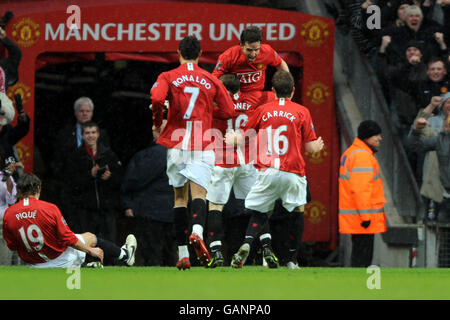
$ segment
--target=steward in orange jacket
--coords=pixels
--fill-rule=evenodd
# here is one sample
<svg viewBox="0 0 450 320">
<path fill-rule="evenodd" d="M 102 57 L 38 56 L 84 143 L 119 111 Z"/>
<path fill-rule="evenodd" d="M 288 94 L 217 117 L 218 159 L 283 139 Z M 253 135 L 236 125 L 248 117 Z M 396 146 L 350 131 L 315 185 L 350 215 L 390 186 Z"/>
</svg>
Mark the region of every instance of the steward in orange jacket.
<svg viewBox="0 0 450 320">
<path fill-rule="evenodd" d="M 360 128 L 358 128 L 358 136 L 353 143 L 343 154 L 340 161 L 339 182 L 339 232 L 343 234 L 372 234 L 386 232 L 386 221 L 384 207 L 385 199 L 379 165 L 374 155 L 374 151 L 379 146 L 381 139 L 381 129 L 375 124 L 377 130 L 360 133 Z"/>
</svg>

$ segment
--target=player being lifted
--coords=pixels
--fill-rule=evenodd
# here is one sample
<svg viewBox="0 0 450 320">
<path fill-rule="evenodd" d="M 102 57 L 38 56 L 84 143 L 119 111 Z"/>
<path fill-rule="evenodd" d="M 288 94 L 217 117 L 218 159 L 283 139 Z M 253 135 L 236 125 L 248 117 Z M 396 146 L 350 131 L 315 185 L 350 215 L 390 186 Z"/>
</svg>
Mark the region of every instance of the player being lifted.
<svg viewBox="0 0 450 320">
<path fill-rule="evenodd" d="M 250 26 L 243 30 L 240 36 L 240 41 L 239 45 L 232 46 L 220 55 L 215 68 L 212 73 L 219 78 L 226 73 L 231 73 L 236 75 L 239 79 L 241 84 L 240 89 L 243 92 L 255 90 L 263 91 L 265 83 L 265 72 L 268 66 L 272 66 L 279 70 L 283 70 L 289 72 L 289 68 L 287 64 L 269 44 L 262 44 L 262 33 L 261 29 L 255 26 Z"/>
<path fill-rule="evenodd" d="M 275 201 L 280 198 L 283 206 L 287 211 L 300 210 L 300 207 L 306 203 L 306 189 L 305 162 L 301 154 L 303 146 L 307 152 L 314 153 L 322 150 L 324 144 L 321 137 L 317 138 L 309 111 L 307 108 L 291 101 L 294 91 L 294 80 L 290 72 L 278 71 L 273 75 L 272 84 L 276 96 L 276 100 L 261 106 L 250 116 L 245 130 L 256 130 L 258 150 L 257 160 L 255 165 L 259 171 L 255 182 L 245 200 L 245 207 L 251 211 L 251 217 L 248 225 L 244 242 L 232 259 L 231 266 L 235 268 L 241 268 L 247 259 L 252 244 L 255 238 L 263 232 L 266 236 L 259 238 L 263 249 L 263 256 L 270 268 L 278 268 L 278 260 L 272 251 L 270 234 L 263 231 L 267 229 L 269 215 L 274 207 Z M 239 136 L 234 133 L 226 134 L 226 143 L 237 143 Z"/>
<path fill-rule="evenodd" d="M 249 156 L 249 144 L 237 147 L 224 144 L 224 141 L 216 141 L 215 148 L 216 160 L 206 198 L 209 202 L 208 221 L 208 233 L 210 245 L 211 256 L 211 260 L 208 266 L 212 268 L 223 265 L 222 244 L 221 240 L 222 234 L 222 213 L 224 206 L 228 201 L 231 190 L 233 188 L 236 199 L 245 199 L 251 187 L 255 183 L 257 173 Z M 250 113 L 254 112 L 258 106 L 275 99 L 273 92 L 269 91 L 258 91 L 240 92 L 240 82 L 237 76 L 233 74 L 224 74 L 219 78 L 228 90 L 233 100 L 235 108 L 236 116 L 226 120 L 215 120 L 213 126 L 221 131 L 223 135 L 229 130 L 239 130 L 245 127 Z"/>
<path fill-rule="evenodd" d="M 211 258 L 203 239 L 203 231 L 207 214 L 206 199 L 206 194 L 214 164 L 215 159 L 211 144 L 213 139 L 210 133 L 213 116 L 224 119 L 228 119 L 234 117 L 234 108 L 233 103 L 225 87 L 215 76 L 198 66 L 198 61 L 201 54 L 200 42 L 194 36 L 187 36 L 180 42 L 178 51 L 180 66 L 170 71 L 160 74 L 151 90 L 154 129 L 161 133 L 157 143 L 168 148 L 167 172 L 169 179 L 169 184 L 174 187 L 174 221 L 179 260 L 177 266 L 181 271 L 190 268 L 189 254 L 187 245 L 188 221 L 187 207 L 189 199 L 189 189 L 191 194 L 192 228 L 192 233 L 189 237 L 189 241 L 193 246 L 202 264 L 206 266 Z M 169 106 L 166 127 L 162 128 L 164 102 L 168 96 Z"/>
</svg>

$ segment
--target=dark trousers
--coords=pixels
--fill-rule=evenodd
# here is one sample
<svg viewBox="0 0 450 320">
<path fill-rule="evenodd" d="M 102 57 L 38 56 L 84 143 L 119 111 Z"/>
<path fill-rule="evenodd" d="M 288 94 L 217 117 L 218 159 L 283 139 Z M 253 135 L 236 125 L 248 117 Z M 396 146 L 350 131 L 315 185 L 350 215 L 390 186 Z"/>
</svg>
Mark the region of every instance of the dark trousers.
<svg viewBox="0 0 450 320">
<path fill-rule="evenodd" d="M 225 249 L 223 253 L 225 261 L 225 265 L 229 265 L 231 261 L 232 257 L 238 250 L 243 243 L 245 238 L 247 227 L 251 215 L 243 214 L 224 219 L 224 245 Z M 255 245 L 251 247 L 254 249 Z M 247 261 L 251 261 L 248 258 Z"/>
<path fill-rule="evenodd" d="M 138 250 L 142 258 L 142 264 L 145 266 L 174 266 L 177 261 L 175 238 L 173 230 L 173 223 L 163 222 L 158 221 L 147 218 L 136 218 L 136 234 L 138 245 Z"/>
<path fill-rule="evenodd" d="M 352 234 L 352 242 L 351 267 L 367 267 L 371 265 L 373 254 L 374 238 L 374 234 Z"/>
<path fill-rule="evenodd" d="M 117 242 L 117 234 L 116 213 L 112 210 L 106 210 L 102 211 L 94 210 L 77 210 L 79 225 L 80 230 L 74 232 L 79 233 L 90 232 L 96 235 L 96 236 L 115 243 Z"/>
</svg>

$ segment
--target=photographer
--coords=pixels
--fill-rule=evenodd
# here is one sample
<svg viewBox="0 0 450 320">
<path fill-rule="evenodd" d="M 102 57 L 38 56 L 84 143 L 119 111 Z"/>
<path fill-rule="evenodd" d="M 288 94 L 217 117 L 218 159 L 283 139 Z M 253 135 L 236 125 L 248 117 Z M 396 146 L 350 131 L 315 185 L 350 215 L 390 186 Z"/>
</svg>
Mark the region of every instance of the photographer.
<svg viewBox="0 0 450 320">
<path fill-rule="evenodd" d="M 0 41 L 9 53 L 7 58 L 0 59 L 0 92 L 5 93 L 8 87 L 14 85 L 18 80 L 18 68 L 22 57 L 22 53 L 19 47 L 11 40 L 6 36 L 5 28 L 7 23 L 12 19 L 13 15 L 9 10 L 0 20 Z"/>
<path fill-rule="evenodd" d="M 14 127 L 10 124 L 13 119 L 15 114 L 13 104 L 6 94 L 0 92 L 0 147 L 4 152 L 4 159 L 9 159 L 9 162 L 13 162 L 12 157 L 18 164 L 17 166 L 23 167 L 19 159 L 17 159 L 14 148 L 19 141 L 28 134 L 30 127 L 30 119 L 24 111 L 20 94 L 15 95 L 16 108 L 18 114 L 17 125 Z M 23 169 L 19 168 L 13 178 L 17 178 L 17 173 Z"/>
<path fill-rule="evenodd" d="M 14 181 L 11 176 L 14 173 L 18 163 L 10 163 L 4 167 L 2 171 L 0 171 L 0 235 L 0 265 L 11 265 L 12 261 L 12 252 L 8 248 L 3 238 L 2 230 L 3 218 L 4 213 L 8 207 L 16 202 L 16 185 Z M 4 158 L 2 150 L 0 150 L 0 163 L 7 162 Z"/>
<path fill-rule="evenodd" d="M 70 179 L 62 182 L 67 183 L 71 183 L 73 191 L 71 197 L 74 210 L 77 214 L 78 226 L 75 225 L 71 228 L 79 228 L 83 230 L 89 230 L 105 239 L 112 241 L 116 241 L 116 218 L 119 211 L 119 197 L 123 174 L 122 166 L 117 156 L 110 148 L 105 146 L 99 142 L 100 129 L 96 123 L 92 122 L 88 122 L 82 125 L 82 133 L 83 143 L 69 160 L 69 167 L 64 169 L 72 175 Z"/>
</svg>

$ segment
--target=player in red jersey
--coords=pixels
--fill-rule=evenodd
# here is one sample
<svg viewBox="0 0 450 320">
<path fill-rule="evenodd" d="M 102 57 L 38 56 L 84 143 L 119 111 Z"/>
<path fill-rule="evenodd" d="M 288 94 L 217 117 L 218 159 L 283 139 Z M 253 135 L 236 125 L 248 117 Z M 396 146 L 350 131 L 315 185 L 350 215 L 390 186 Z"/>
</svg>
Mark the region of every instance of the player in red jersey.
<svg viewBox="0 0 450 320">
<path fill-rule="evenodd" d="M 3 222 L 3 235 L 9 249 L 18 252 L 19 257 L 25 262 L 36 268 L 79 267 L 85 262 L 86 253 L 102 262 L 105 255 L 112 258 L 118 259 L 130 265 L 134 265 L 136 246 L 136 238 L 132 235 L 128 236 L 125 245 L 121 248 L 110 242 L 97 237 L 91 233 L 75 234 L 70 230 L 57 206 L 39 199 L 41 190 L 41 180 L 33 174 L 25 174 L 17 181 L 17 197 L 19 201 L 6 210 Z"/>
<path fill-rule="evenodd" d="M 206 193 L 214 163 L 214 158 L 212 126 L 213 116 L 225 119 L 232 118 L 234 114 L 233 103 L 225 87 L 217 78 L 198 66 L 198 60 L 201 54 L 200 42 L 194 36 L 187 36 L 180 42 L 178 51 L 180 66 L 170 71 L 160 74 L 151 90 L 152 107 L 153 111 L 154 130 L 161 132 L 157 143 L 168 148 L 168 159 L 167 172 L 169 179 L 169 184 L 174 187 L 175 202 L 174 207 L 174 220 L 179 259 L 177 266 L 181 271 L 190 268 L 189 255 L 186 236 L 188 227 L 187 218 L 187 208 L 190 190 L 192 201 L 192 233 L 189 237 L 189 241 L 193 246 L 200 261 L 205 265 L 209 262 L 210 256 L 203 240 L 203 227 L 205 223 L 207 210 L 206 205 Z M 162 127 L 162 117 L 165 100 L 168 96 L 169 106 L 166 127 Z"/>
<path fill-rule="evenodd" d="M 209 202 L 208 219 L 208 233 L 210 245 L 211 256 L 211 260 L 208 266 L 212 268 L 223 265 L 222 244 L 221 240 L 222 232 L 222 212 L 225 205 L 228 201 L 232 187 L 236 199 L 245 199 L 251 187 L 255 183 L 257 172 L 249 158 L 249 145 L 247 144 L 238 147 L 230 145 L 226 145 L 223 141 L 216 140 L 215 149 L 215 166 L 211 175 L 211 179 L 206 198 Z M 233 100 L 236 114 L 235 117 L 225 120 L 215 119 L 214 123 L 214 127 L 219 129 L 223 135 L 229 130 L 242 130 L 245 126 L 248 120 L 249 115 L 259 106 L 275 99 L 275 95 L 270 91 L 260 91 L 240 92 L 240 82 L 237 76 L 233 74 L 225 74 L 219 78 L 228 90 Z"/>
<path fill-rule="evenodd" d="M 265 72 L 268 66 L 272 66 L 279 70 L 290 71 L 287 64 L 269 44 L 262 44 L 262 33 L 261 29 L 255 26 L 250 26 L 243 30 L 240 36 L 240 44 L 232 47 L 228 49 L 219 56 L 218 61 L 212 74 L 219 78 L 226 73 L 232 73 L 237 75 L 241 83 L 241 91 L 244 92 L 255 90 L 263 91 L 265 83 Z"/>
<path fill-rule="evenodd" d="M 272 80 L 272 84 L 277 100 L 261 106 L 251 115 L 246 127 L 248 131 L 253 129 L 258 132 L 257 138 L 258 152 L 256 166 L 259 170 L 256 182 L 252 187 L 245 200 L 245 207 L 253 212 L 252 213 L 247 229 L 244 243 L 233 257 L 231 265 L 235 268 L 242 267 L 249 254 L 251 245 L 256 236 L 261 234 L 260 239 L 263 250 L 263 256 L 269 267 L 274 268 L 278 267 L 278 260 L 271 250 L 271 238 L 268 229 L 268 217 L 274 207 L 275 201 L 280 198 L 283 206 L 289 212 L 300 210 L 302 205 L 306 204 L 306 189 L 307 183 L 305 175 L 305 163 L 301 153 L 303 146 L 307 152 L 314 153 L 320 151 L 324 145 L 322 138 L 317 138 L 309 111 L 307 108 L 291 101 L 294 90 L 294 79 L 290 73 L 283 71 L 277 71 Z M 236 138 L 235 134 L 226 135 L 227 142 Z"/>
</svg>

